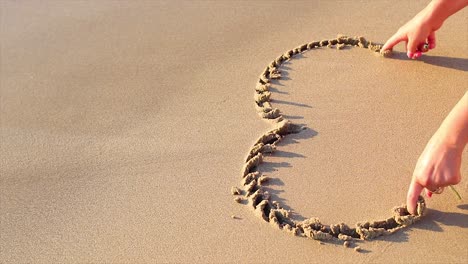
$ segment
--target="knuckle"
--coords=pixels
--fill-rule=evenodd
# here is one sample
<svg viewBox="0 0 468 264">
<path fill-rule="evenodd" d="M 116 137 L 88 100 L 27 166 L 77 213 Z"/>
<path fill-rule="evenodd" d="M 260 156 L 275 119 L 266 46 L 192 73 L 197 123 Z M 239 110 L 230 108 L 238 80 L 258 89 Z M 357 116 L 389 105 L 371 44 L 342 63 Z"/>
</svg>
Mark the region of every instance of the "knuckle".
<svg viewBox="0 0 468 264">
<path fill-rule="evenodd" d="M 415 174 L 414 176 L 417 182 L 424 187 L 427 187 L 433 184 L 430 178 L 428 177 L 424 174 Z"/>
<path fill-rule="evenodd" d="M 428 179 L 424 179 L 419 183 L 424 187 L 432 187 L 430 186 L 434 185 L 434 183 Z"/>
</svg>

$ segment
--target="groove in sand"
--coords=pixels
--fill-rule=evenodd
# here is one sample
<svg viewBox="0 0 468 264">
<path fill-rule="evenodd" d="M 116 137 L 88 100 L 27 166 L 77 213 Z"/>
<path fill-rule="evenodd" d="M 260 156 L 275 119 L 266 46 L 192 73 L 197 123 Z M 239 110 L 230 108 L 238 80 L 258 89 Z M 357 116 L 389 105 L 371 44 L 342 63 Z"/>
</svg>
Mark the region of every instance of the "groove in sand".
<svg viewBox="0 0 468 264">
<path fill-rule="evenodd" d="M 317 218 L 311 218 L 300 221 L 293 220 L 290 216 L 290 212 L 282 207 L 279 202 L 271 200 L 270 194 L 261 187 L 270 179 L 257 170 L 258 166 L 263 160 L 263 154 L 274 152 L 278 143 L 287 135 L 300 132 L 306 128 L 292 123 L 281 115 L 281 111 L 271 106 L 270 101 L 271 93 L 269 92 L 271 79 L 281 79 L 281 73 L 278 67 L 283 63 L 291 59 L 296 55 L 315 48 L 326 47 L 341 49 L 347 46 L 361 47 L 386 57 L 390 55 L 390 51 L 381 52 L 382 46 L 374 44 L 363 37 L 349 37 L 340 35 L 335 39 L 316 41 L 304 44 L 296 48 L 289 50 L 272 61 L 261 74 L 256 85 L 254 99 L 259 117 L 271 121 L 274 127 L 259 137 L 250 150 L 242 170 L 242 180 L 243 192 L 233 189 L 232 194 L 237 195 L 243 194 L 248 201 L 248 205 L 254 210 L 255 214 L 276 228 L 297 236 L 320 240 L 336 239 L 346 241 L 358 239 L 363 240 L 372 239 L 384 235 L 389 235 L 420 220 L 424 213 L 426 207 L 424 199 L 420 196 L 418 202 L 416 215 L 409 214 L 405 205 L 400 206 L 392 209 L 392 216 L 384 220 L 359 222 L 353 228 L 344 223 L 325 225 Z M 235 201 L 240 203 L 244 200 L 237 196 Z"/>
</svg>

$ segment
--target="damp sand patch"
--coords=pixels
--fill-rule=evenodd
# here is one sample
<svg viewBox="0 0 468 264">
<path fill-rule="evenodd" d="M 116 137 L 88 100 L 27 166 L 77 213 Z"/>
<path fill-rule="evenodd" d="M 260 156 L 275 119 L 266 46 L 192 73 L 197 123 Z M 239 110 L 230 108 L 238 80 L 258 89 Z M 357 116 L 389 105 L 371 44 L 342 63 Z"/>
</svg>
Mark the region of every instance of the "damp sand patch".
<svg viewBox="0 0 468 264">
<path fill-rule="evenodd" d="M 276 229 L 284 231 L 296 236 L 323 241 L 342 241 L 344 247 L 349 247 L 352 240 L 370 240 L 381 236 L 390 235 L 397 231 L 413 224 L 423 217 L 426 207 L 424 199 L 420 196 L 418 200 L 416 216 L 409 214 L 405 205 L 393 207 L 391 216 L 383 220 L 358 222 L 353 226 L 344 223 L 324 224 L 316 217 L 309 218 L 299 221 L 292 218 L 290 211 L 285 209 L 278 201 L 272 200 L 271 195 L 265 190 L 264 185 L 270 180 L 258 168 L 263 161 L 263 156 L 269 154 L 274 155 L 279 142 L 290 134 L 301 133 L 306 127 L 295 124 L 284 117 L 280 109 L 273 107 L 271 103 L 271 80 L 281 79 L 282 75 L 279 69 L 284 62 L 294 59 L 296 55 L 315 49 L 325 47 L 339 49 L 357 47 L 367 49 L 373 53 L 384 57 L 391 56 L 391 51 L 381 52 L 382 46 L 367 40 L 363 37 L 351 37 L 340 35 L 334 39 L 315 41 L 301 45 L 282 54 L 268 64 L 259 77 L 255 87 L 254 102 L 258 115 L 272 124 L 272 128 L 258 138 L 248 152 L 241 174 L 241 181 L 242 189 L 234 189 L 230 192 L 236 196 L 235 201 L 251 208 L 255 214 Z M 359 252 L 360 248 L 354 248 Z"/>
</svg>

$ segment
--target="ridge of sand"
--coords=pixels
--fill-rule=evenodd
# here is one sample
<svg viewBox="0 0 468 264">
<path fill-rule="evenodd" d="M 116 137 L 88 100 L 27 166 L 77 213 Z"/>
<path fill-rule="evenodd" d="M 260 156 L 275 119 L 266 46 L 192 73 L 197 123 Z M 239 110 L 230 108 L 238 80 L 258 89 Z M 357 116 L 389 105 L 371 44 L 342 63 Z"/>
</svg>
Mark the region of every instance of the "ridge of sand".
<svg viewBox="0 0 468 264">
<path fill-rule="evenodd" d="M 300 237 L 305 237 L 317 240 L 327 240 L 336 239 L 346 241 L 357 239 L 364 240 L 373 239 L 380 236 L 393 234 L 397 231 L 414 223 L 423 217 L 426 206 L 424 199 L 419 196 L 416 215 L 409 214 L 405 205 L 392 208 L 393 216 L 384 220 L 359 222 L 352 228 L 344 223 L 327 225 L 320 222 L 319 218 L 309 218 L 302 221 L 296 221 L 290 217 L 290 212 L 284 209 L 279 202 L 271 200 L 270 194 L 261 187 L 269 178 L 261 173 L 257 167 L 262 162 L 264 154 L 275 152 L 278 143 L 287 135 L 298 133 L 307 128 L 292 123 L 281 115 L 281 111 L 270 104 L 270 79 L 281 79 L 281 73 L 278 68 L 283 62 L 290 60 L 296 55 L 315 48 L 324 47 L 341 49 L 347 46 L 355 46 L 370 50 L 385 57 L 391 55 L 390 51 L 381 52 L 382 46 L 374 44 L 363 37 L 349 37 L 340 35 L 334 39 L 310 42 L 285 52 L 270 63 L 261 74 L 256 85 L 254 98 L 257 111 L 260 117 L 273 122 L 274 128 L 260 136 L 250 150 L 242 170 L 242 181 L 243 191 L 234 186 L 231 191 L 233 195 L 244 195 L 245 199 L 237 196 L 234 200 L 240 204 L 247 200 L 246 204 L 254 210 L 255 214 L 276 228 Z"/>
</svg>

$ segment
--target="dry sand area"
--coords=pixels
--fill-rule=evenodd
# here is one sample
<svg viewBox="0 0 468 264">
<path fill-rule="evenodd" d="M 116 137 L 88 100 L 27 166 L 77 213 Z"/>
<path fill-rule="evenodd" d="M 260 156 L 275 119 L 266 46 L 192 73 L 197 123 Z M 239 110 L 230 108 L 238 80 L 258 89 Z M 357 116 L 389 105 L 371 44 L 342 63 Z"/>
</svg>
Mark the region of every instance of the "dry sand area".
<svg viewBox="0 0 468 264">
<path fill-rule="evenodd" d="M 457 188 L 464 200 L 459 200 L 448 190 L 427 200 L 426 214 L 420 221 L 391 235 L 367 241 L 353 241 L 351 246 L 363 248 L 359 253 L 335 241 L 325 242 L 294 236 L 276 229 L 255 215 L 254 210 L 233 200 L 231 186 L 241 186 L 241 170 L 249 151 L 259 136 L 271 129 L 272 124 L 258 116 L 254 101 L 256 83 L 265 66 L 285 51 L 311 41 L 334 38 L 340 33 L 382 43 L 425 5 L 427 1 L 73 1 L 24 2 L 0 0 L 1 163 L 0 172 L 0 263 L 290 263 L 468 263 L 468 155 L 465 149 L 462 173 L 465 177 Z M 466 8 L 448 20 L 438 33 L 438 47 L 417 61 L 405 58 L 403 45 L 398 45 L 392 58 L 377 57 L 366 49 L 347 47 L 343 49 L 316 48 L 298 55 L 281 66 L 282 78 L 271 82 L 271 102 L 289 121 L 307 128 L 299 133 L 287 135 L 277 144 L 275 153 L 265 154 L 258 168 L 271 179 L 263 186 L 297 221 L 314 216 L 327 224 L 343 222 L 353 225 L 359 221 L 387 219 L 393 206 L 403 204 L 413 168 L 426 143 L 450 109 L 468 89 L 468 12 Z"/>
</svg>

